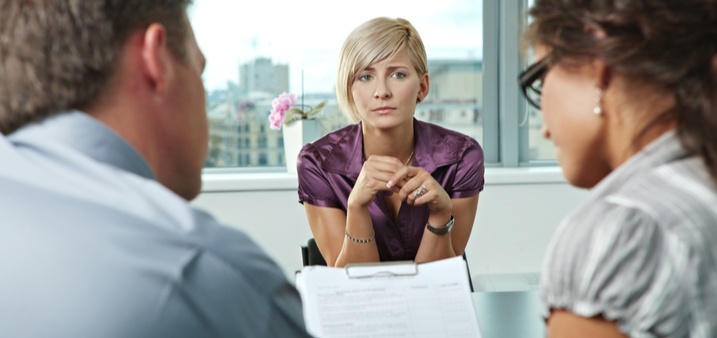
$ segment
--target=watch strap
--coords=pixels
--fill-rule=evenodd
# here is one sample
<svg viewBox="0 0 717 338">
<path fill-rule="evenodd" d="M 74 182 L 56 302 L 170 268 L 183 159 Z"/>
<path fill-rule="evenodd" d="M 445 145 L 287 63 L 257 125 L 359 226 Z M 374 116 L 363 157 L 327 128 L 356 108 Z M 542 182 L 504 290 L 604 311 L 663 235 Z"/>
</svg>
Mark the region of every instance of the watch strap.
<svg viewBox="0 0 717 338">
<path fill-rule="evenodd" d="M 455 221 L 453 214 L 450 219 L 444 226 L 440 227 L 435 227 L 433 226 L 429 223 L 426 224 L 426 228 L 431 232 L 434 234 L 439 235 L 445 235 L 449 233 L 451 231 Z"/>
</svg>

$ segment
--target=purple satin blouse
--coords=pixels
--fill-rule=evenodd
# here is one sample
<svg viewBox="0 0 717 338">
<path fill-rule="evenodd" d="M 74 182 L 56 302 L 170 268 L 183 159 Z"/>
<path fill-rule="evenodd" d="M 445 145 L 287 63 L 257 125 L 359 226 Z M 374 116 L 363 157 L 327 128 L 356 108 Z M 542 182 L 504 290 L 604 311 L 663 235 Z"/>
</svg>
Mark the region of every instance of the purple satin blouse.
<svg viewBox="0 0 717 338">
<path fill-rule="evenodd" d="M 317 140 L 304 146 L 299 154 L 297 162 L 299 202 L 322 207 L 338 208 L 346 212 L 348 198 L 363 166 L 363 142 L 361 122 L 332 132 Z M 484 159 L 483 150 L 476 140 L 466 135 L 429 123 L 414 119 L 415 151 L 412 165 L 421 167 L 432 175 L 437 182 L 441 184 L 451 198 L 462 198 L 477 195 L 484 188 Z M 381 261 L 414 260 L 430 213 L 427 205 L 411 206 L 403 202 L 399 210 L 396 224 L 391 220 L 387 203 L 380 193 L 368 208 L 375 230 L 375 238 Z"/>
</svg>

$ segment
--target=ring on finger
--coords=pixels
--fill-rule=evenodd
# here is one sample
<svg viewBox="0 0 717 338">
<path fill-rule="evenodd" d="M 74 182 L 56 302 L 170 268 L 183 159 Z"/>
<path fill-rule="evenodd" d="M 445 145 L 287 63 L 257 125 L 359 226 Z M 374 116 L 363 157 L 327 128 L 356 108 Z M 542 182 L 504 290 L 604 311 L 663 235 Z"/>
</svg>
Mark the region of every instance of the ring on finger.
<svg viewBox="0 0 717 338">
<path fill-rule="evenodd" d="M 428 192 L 428 189 L 423 185 L 422 185 L 412 191 L 414 198 L 418 198 L 424 195 Z"/>
</svg>

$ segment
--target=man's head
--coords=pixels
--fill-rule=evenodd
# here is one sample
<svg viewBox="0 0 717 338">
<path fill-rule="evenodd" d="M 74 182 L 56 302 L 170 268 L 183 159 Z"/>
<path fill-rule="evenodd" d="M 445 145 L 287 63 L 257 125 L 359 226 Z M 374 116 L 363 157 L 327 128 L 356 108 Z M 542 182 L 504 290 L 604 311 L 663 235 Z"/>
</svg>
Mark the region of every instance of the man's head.
<svg viewBox="0 0 717 338">
<path fill-rule="evenodd" d="M 200 77 L 206 62 L 196 43 L 186 12 L 189 0 L 0 0 L 0 132 L 8 134 L 27 124 L 64 111 L 76 109 L 91 115 L 121 136 L 143 156 L 155 173 L 159 182 L 186 199 L 193 199 L 201 189 L 201 172 L 206 154 L 208 133 L 204 88 Z"/>
<path fill-rule="evenodd" d="M 124 42 L 135 30 L 143 28 L 156 21 L 166 27 L 168 44 L 177 57 L 184 58 L 186 27 L 184 20 L 185 10 L 189 0 L 28 0 L 24 1 L 0 0 L 0 132 L 7 134 L 24 125 L 60 111 L 71 109 L 82 109 L 96 101 L 103 94 L 114 71 L 117 56 Z"/>
</svg>

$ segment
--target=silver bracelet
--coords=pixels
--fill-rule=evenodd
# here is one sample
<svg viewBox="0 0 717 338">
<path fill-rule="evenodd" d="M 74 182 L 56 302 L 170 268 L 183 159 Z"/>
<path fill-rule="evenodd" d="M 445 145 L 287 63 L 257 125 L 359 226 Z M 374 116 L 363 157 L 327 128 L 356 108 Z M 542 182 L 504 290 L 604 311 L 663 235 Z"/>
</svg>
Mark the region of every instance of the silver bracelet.
<svg viewBox="0 0 717 338">
<path fill-rule="evenodd" d="M 363 239 L 355 238 L 350 235 L 349 234 L 345 228 L 345 233 L 346 237 L 352 241 L 352 242 L 365 244 L 366 243 L 370 243 L 375 237 L 375 233 L 371 235 L 371 237 L 367 239 Z"/>
</svg>

